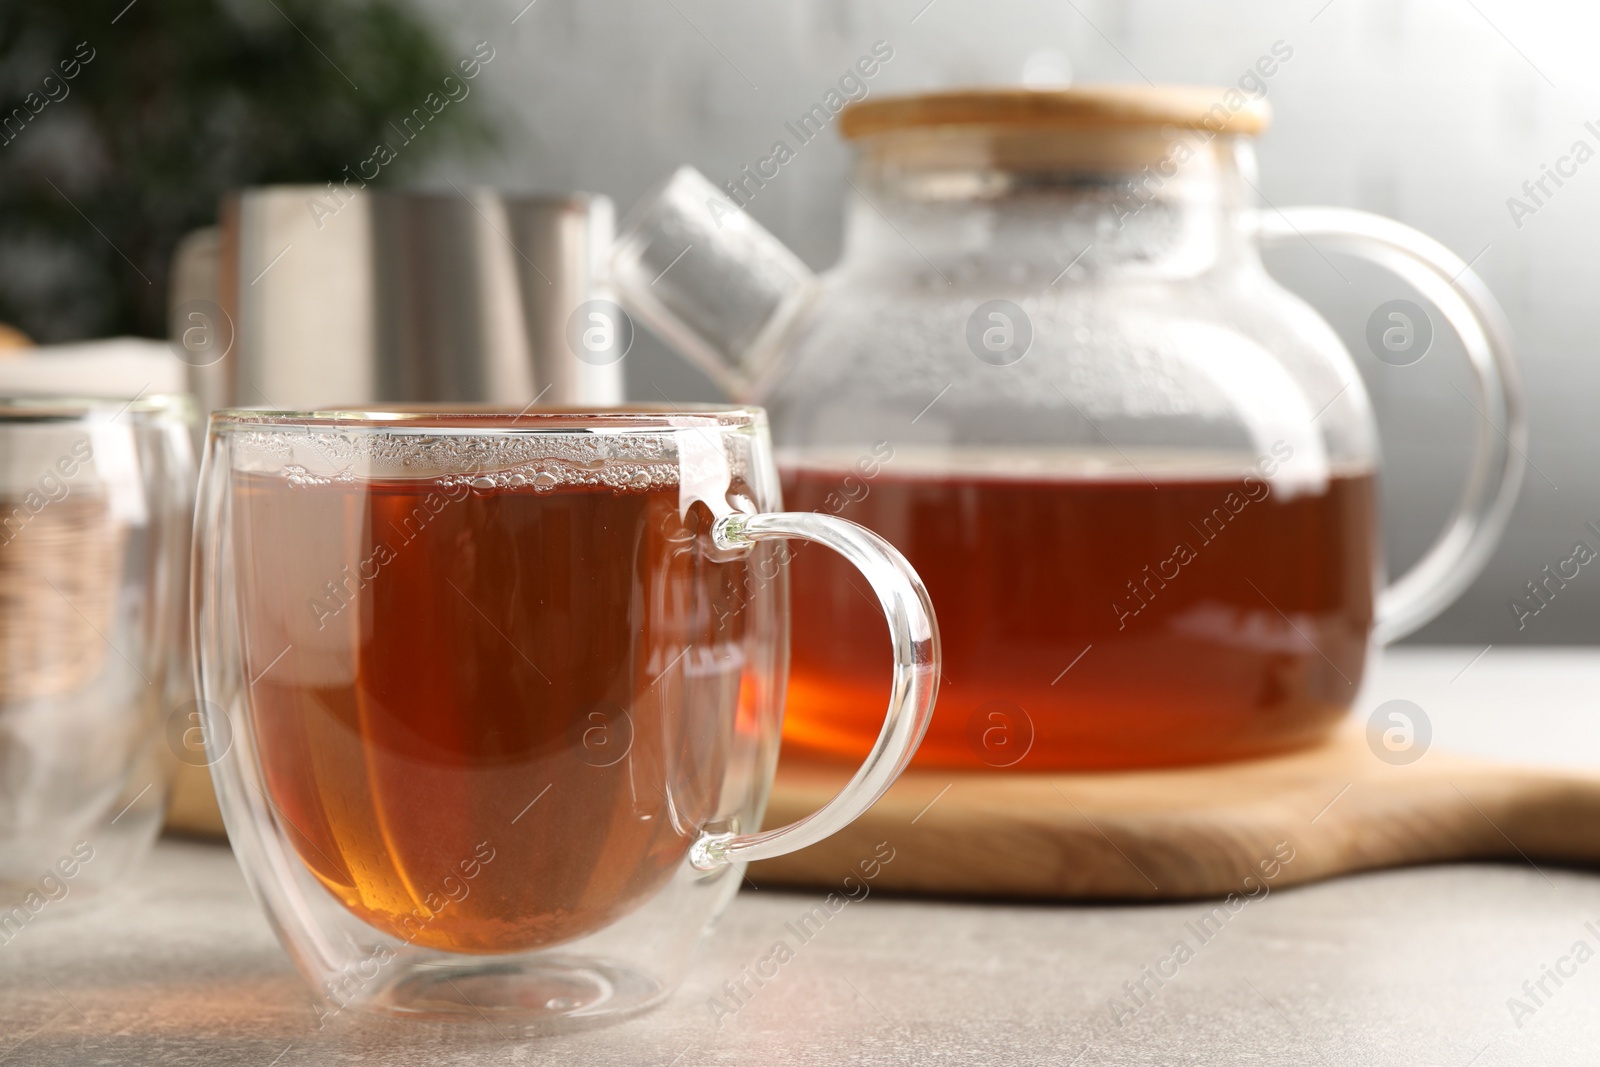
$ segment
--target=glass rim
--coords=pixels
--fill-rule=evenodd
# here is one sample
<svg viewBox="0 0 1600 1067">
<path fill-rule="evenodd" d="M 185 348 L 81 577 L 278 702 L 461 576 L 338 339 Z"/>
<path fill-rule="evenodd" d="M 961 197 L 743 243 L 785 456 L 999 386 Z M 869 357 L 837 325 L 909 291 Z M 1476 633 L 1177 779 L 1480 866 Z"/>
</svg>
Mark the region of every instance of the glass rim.
<svg viewBox="0 0 1600 1067">
<path fill-rule="evenodd" d="M 0 425 L 78 422 L 97 416 L 109 415 L 111 422 L 125 414 L 173 414 L 184 420 L 192 419 L 194 411 L 194 398 L 187 393 L 159 393 L 132 397 L 98 396 L 72 394 L 20 393 L 0 395 Z"/>
<path fill-rule="evenodd" d="M 258 407 L 236 407 L 217 410 L 210 415 L 209 433 L 216 434 L 255 430 L 339 433 L 375 431 L 461 436 L 485 436 L 525 434 L 658 434 L 687 429 L 739 430 L 765 426 L 765 410 L 759 406 L 739 404 L 627 404 L 615 406 L 529 406 L 519 410 L 496 404 L 407 403 L 307 410 L 287 410 Z"/>
</svg>

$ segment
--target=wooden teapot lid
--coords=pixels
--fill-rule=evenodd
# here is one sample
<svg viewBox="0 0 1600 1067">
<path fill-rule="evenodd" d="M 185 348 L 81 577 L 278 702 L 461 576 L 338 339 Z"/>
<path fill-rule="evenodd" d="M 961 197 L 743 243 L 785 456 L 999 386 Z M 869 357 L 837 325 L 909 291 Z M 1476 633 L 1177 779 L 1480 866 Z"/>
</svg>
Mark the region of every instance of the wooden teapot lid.
<svg viewBox="0 0 1600 1067">
<path fill-rule="evenodd" d="M 1135 127 L 1174 127 L 1209 131 L 1214 134 L 1255 135 L 1266 129 L 1271 109 L 1263 97 L 1253 97 L 1238 88 L 1129 85 L 1087 85 L 1061 89 L 977 88 L 868 99 L 849 105 L 841 114 L 838 127 L 843 137 L 853 140 L 903 130 L 960 127 L 1004 128 L 1016 130 L 1106 130 Z"/>
</svg>

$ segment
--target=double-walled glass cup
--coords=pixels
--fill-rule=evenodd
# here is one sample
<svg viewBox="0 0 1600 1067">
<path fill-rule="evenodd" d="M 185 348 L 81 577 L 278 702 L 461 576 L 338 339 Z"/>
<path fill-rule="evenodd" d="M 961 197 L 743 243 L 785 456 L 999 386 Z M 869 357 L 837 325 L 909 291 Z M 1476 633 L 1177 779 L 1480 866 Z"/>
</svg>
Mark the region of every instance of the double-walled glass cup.
<svg viewBox="0 0 1600 1067">
<path fill-rule="evenodd" d="M 678 411 L 216 413 L 211 422 L 197 516 L 194 632 L 213 772 L 231 843 L 294 962 L 321 994 L 324 1016 L 352 1006 L 420 1016 L 480 1018 L 537 1031 L 649 1007 L 676 986 L 694 943 L 739 887 L 743 862 L 789 852 L 837 831 L 878 799 L 910 760 L 932 714 L 939 668 L 935 618 L 919 579 L 887 541 L 834 515 L 782 513 L 764 413 L 751 407 Z M 793 541 L 814 541 L 841 554 L 861 572 L 887 618 L 895 655 L 887 714 L 878 743 L 847 788 L 811 817 L 758 833 L 777 754 L 788 657 L 786 564 Z"/>
<path fill-rule="evenodd" d="M 31 925 L 116 880 L 145 852 L 159 830 L 165 796 L 162 727 L 191 700 L 179 624 L 194 479 L 191 404 L 179 396 L 133 399 L 8 398 L 0 401 L 0 946 L 25 935 Z"/>
</svg>

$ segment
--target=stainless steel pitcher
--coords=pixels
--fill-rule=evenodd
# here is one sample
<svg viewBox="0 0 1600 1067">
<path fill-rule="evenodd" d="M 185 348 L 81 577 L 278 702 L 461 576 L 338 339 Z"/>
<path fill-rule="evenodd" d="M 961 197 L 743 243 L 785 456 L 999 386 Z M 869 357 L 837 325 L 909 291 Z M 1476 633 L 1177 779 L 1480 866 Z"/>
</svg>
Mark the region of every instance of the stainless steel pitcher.
<svg viewBox="0 0 1600 1067">
<path fill-rule="evenodd" d="M 350 190 L 331 185 L 248 188 L 224 200 L 219 226 L 190 234 L 178 248 L 173 269 L 170 322 L 174 351 L 190 365 L 190 385 L 203 409 L 252 404 L 288 409 L 398 402 L 607 405 L 622 401 L 621 359 L 631 341 L 631 329 L 596 279 L 614 234 L 613 205 L 603 196 L 524 197 L 481 188 L 439 193 Z"/>
</svg>

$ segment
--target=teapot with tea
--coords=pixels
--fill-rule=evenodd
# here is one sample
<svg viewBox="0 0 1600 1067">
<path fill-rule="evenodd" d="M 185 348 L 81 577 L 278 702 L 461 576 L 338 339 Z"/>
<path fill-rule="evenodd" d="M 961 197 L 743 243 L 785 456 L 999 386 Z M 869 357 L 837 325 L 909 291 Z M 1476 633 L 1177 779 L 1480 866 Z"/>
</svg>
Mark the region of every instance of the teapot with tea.
<svg viewBox="0 0 1600 1067">
<path fill-rule="evenodd" d="M 1525 427 L 1508 330 L 1493 299 L 1469 266 L 1433 240 L 1390 219 L 1337 208 L 1257 209 L 1252 140 L 1267 123 L 1264 101 L 1231 106 L 1223 90 L 1104 87 L 1045 91 L 972 90 L 860 101 L 840 115 L 839 131 L 857 146 L 843 258 L 819 278 L 740 208 L 746 188 L 718 189 L 689 168 L 676 172 L 626 219 L 611 270 L 624 304 L 740 398 L 769 409 L 788 508 L 839 513 L 888 537 L 915 565 L 938 608 L 945 658 L 939 706 L 916 761 L 925 766 L 1055 769 L 1175 765 L 1263 754 L 1320 740 L 1349 712 L 1373 649 L 1422 626 L 1469 585 L 1498 539 L 1519 488 Z M 1351 357 L 1329 325 L 1264 271 L 1261 247 L 1299 242 L 1375 260 L 1412 286 L 1460 338 L 1472 371 L 1478 420 L 1469 473 L 1445 530 L 1411 570 L 1384 584 L 1378 510 L 1379 449 L 1371 405 Z M 840 558 L 801 552 L 792 562 L 792 665 L 785 742 L 840 758 L 866 753 L 882 724 L 880 682 L 890 651 L 878 611 Z M 1426 310 L 1398 301 L 1377 340 L 1396 363 L 1431 325 Z"/>
</svg>

